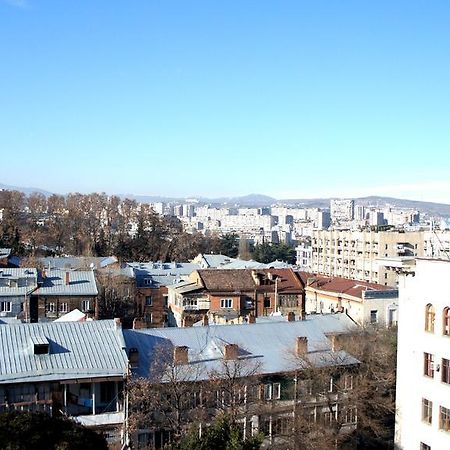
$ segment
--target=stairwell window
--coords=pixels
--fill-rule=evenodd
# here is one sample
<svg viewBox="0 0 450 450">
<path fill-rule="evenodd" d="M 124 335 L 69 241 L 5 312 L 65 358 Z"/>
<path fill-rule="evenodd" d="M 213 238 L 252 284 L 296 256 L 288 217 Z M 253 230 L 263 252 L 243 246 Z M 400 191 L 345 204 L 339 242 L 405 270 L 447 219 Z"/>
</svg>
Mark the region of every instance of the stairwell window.
<svg viewBox="0 0 450 450">
<path fill-rule="evenodd" d="M 424 353 L 424 375 L 429 377 L 433 377 L 434 375 L 434 354 Z"/>
<path fill-rule="evenodd" d="M 435 316 L 435 310 L 432 304 L 427 304 L 425 308 L 425 331 L 430 332 L 434 332 Z"/>
<path fill-rule="evenodd" d="M 425 423 L 430 424 L 432 423 L 432 401 L 424 398 L 422 400 L 422 419 Z"/>
<path fill-rule="evenodd" d="M 443 358 L 442 359 L 442 371 L 441 380 L 443 383 L 450 384 L 450 360 Z"/>
<path fill-rule="evenodd" d="M 232 299 L 227 298 L 225 299 L 221 299 L 221 308 L 232 308 Z"/>
<path fill-rule="evenodd" d="M 443 335 L 450 336 L 450 309 L 449 307 L 445 307 L 443 311 Z"/>
<path fill-rule="evenodd" d="M 441 429 L 445 431 L 450 431 L 450 409 L 440 406 L 439 427 Z"/>
</svg>

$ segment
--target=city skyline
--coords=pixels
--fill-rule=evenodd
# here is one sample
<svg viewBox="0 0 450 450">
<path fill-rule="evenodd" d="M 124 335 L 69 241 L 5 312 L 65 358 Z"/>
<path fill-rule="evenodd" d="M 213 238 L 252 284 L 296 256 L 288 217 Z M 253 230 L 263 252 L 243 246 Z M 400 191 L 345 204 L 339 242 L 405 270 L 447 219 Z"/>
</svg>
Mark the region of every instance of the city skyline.
<svg viewBox="0 0 450 450">
<path fill-rule="evenodd" d="M 447 25 L 450 7 L 445 1 L 434 2 L 432 6 L 416 2 L 380 2 L 362 5 L 358 2 L 272 2 L 212 4 L 206 1 L 140 2 L 113 5 L 106 1 L 70 3 L 2 0 L 0 6 L 0 56 L 5 66 L 0 75 L 0 147 L 2 151 L 0 182 L 11 185 L 34 186 L 53 192 L 100 192 L 179 197 L 196 196 L 218 197 L 244 195 L 253 191 L 279 198 L 359 197 L 377 195 L 450 204 L 449 110 L 450 32 Z"/>
</svg>

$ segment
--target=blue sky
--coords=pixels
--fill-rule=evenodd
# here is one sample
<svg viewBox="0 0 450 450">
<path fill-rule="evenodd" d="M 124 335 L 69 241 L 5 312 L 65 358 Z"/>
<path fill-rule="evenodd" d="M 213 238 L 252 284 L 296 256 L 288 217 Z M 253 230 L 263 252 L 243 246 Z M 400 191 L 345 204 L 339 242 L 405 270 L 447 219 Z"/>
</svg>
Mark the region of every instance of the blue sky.
<svg viewBox="0 0 450 450">
<path fill-rule="evenodd" d="M 0 0 L 0 183 L 39 187 L 56 192 L 70 191 L 198 196 L 244 195 L 253 191 L 281 198 L 335 196 L 385 195 L 450 203 L 450 1 L 380 1 L 369 2 L 338 0 L 285 1 L 243 0 L 145 0 L 123 1 Z"/>
</svg>

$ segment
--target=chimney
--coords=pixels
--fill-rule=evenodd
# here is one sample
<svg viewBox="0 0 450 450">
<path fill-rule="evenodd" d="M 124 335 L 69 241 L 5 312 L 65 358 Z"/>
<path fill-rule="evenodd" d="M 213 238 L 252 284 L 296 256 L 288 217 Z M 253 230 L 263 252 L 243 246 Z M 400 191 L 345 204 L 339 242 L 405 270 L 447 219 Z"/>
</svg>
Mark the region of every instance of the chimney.
<svg viewBox="0 0 450 450">
<path fill-rule="evenodd" d="M 202 324 L 203 326 L 207 326 L 209 325 L 209 321 L 208 316 L 207 314 L 204 314 L 202 318 Z"/>
<path fill-rule="evenodd" d="M 238 359 L 238 345 L 236 344 L 226 344 L 224 348 L 224 360 L 234 360 Z"/>
<path fill-rule="evenodd" d="M 300 336 L 296 338 L 296 346 L 295 350 L 296 356 L 300 357 L 308 353 L 308 338 L 306 337 Z"/>
<path fill-rule="evenodd" d="M 252 313 L 251 312 L 248 316 L 248 323 L 250 324 L 252 324 L 256 323 L 256 318 L 254 314 Z"/>
<path fill-rule="evenodd" d="M 130 348 L 129 351 L 128 356 L 129 364 L 131 369 L 135 369 L 139 367 L 139 353 L 137 348 Z"/>
<path fill-rule="evenodd" d="M 122 325 L 121 323 L 121 319 L 119 318 L 114 318 L 114 322 L 116 330 L 117 329 L 121 329 Z"/>
<path fill-rule="evenodd" d="M 295 313 L 292 311 L 290 311 L 287 316 L 288 323 L 289 322 L 294 322 L 295 320 Z"/>
<path fill-rule="evenodd" d="M 256 285 L 259 286 L 261 283 L 260 277 L 257 271 L 253 270 L 252 269 L 251 274 L 253 279 Z"/>
<path fill-rule="evenodd" d="M 186 346 L 175 346 L 173 350 L 173 361 L 175 365 L 179 365 L 188 364 L 188 347 Z"/>
<path fill-rule="evenodd" d="M 140 318 L 134 318 L 133 321 L 133 329 L 139 329 L 146 328 L 144 320 Z"/>
<path fill-rule="evenodd" d="M 337 336 L 335 335 L 331 335 L 330 337 L 331 347 L 331 351 L 334 352 L 336 351 L 337 343 Z"/>
<path fill-rule="evenodd" d="M 70 284 L 70 273 L 71 272 L 67 271 L 65 273 L 65 284 L 68 285 Z"/>
</svg>

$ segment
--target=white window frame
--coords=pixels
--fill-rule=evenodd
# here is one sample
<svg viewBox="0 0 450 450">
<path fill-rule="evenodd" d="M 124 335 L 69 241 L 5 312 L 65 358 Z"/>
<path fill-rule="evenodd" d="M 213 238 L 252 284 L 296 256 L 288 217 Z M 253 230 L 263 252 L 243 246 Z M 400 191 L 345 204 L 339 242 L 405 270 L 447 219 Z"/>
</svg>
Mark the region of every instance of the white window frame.
<svg viewBox="0 0 450 450">
<path fill-rule="evenodd" d="M 56 313 L 56 303 L 54 302 L 48 302 L 46 305 L 46 312 L 49 313 Z"/>
<path fill-rule="evenodd" d="M 10 301 L 1 301 L 0 304 L 0 312 L 11 312 L 12 310 L 12 302 Z"/>
<path fill-rule="evenodd" d="M 59 312 L 64 313 L 68 313 L 69 311 L 69 307 L 67 302 L 60 302 L 58 306 Z"/>
<path fill-rule="evenodd" d="M 233 306 L 233 299 L 229 298 L 222 298 L 221 301 L 221 308 L 227 309 L 231 309 Z"/>
<path fill-rule="evenodd" d="M 81 303 L 81 308 L 83 312 L 91 310 L 90 309 L 90 300 L 82 300 Z"/>
</svg>

